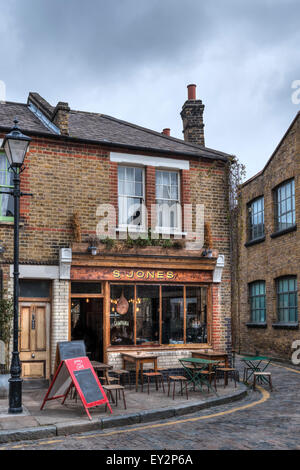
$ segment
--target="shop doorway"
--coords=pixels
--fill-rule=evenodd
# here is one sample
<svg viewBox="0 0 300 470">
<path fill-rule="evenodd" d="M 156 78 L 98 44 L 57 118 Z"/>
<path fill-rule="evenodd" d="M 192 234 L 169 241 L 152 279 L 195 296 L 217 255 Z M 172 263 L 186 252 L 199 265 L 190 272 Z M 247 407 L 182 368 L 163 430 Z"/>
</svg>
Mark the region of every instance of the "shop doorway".
<svg viewBox="0 0 300 470">
<path fill-rule="evenodd" d="M 88 357 L 92 360 L 103 362 L 103 298 L 84 298 L 82 297 L 78 298 L 72 297 L 71 302 L 71 340 L 84 340 Z"/>
</svg>

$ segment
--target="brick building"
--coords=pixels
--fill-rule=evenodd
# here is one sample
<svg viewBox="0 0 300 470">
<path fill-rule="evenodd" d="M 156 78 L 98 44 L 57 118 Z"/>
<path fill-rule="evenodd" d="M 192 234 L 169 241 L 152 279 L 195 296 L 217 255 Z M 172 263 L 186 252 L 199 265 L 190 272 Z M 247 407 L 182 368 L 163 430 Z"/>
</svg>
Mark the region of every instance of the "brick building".
<svg viewBox="0 0 300 470">
<path fill-rule="evenodd" d="M 23 377 L 49 377 L 53 371 L 57 341 L 84 339 L 91 358 L 121 366 L 121 351 L 145 350 L 158 353 L 160 368 L 177 367 L 179 357 L 190 354 L 191 349 L 212 349 L 226 351 L 231 349 L 231 319 L 230 256 L 228 210 L 228 154 L 204 147 L 203 103 L 196 99 L 196 85 L 189 85 L 188 98 L 182 109 L 185 141 L 170 136 L 168 128 L 160 133 L 101 114 L 71 110 L 68 104 L 60 102 L 54 107 L 36 93 L 30 93 L 27 103 L 0 102 L 0 138 L 10 130 L 14 117 L 18 117 L 21 131 L 33 138 L 25 162 L 26 169 L 21 175 L 21 190 L 33 193 L 33 197 L 23 197 L 21 201 L 20 245 L 20 349 Z M 0 222 L 1 265 L 4 289 L 12 293 L 13 213 L 10 197 L 2 194 Z M 192 242 L 184 227 L 189 220 L 195 230 L 196 204 L 204 204 L 204 216 L 212 235 L 206 249 Z M 9 187 L 12 181 L 4 153 L 1 158 L 1 187 Z M 101 243 L 98 237 L 101 223 L 107 231 Z M 149 241 L 148 234 L 150 227 L 152 239 L 157 241 Z"/>
<path fill-rule="evenodd" d="M 233 290 L 233 336 L 234 347 L 243 353 L 260 353 L 276 358 L 291 359 L 293 341 L 300 339 L 298 318 L 299 292 L 297 286 L 300 275 L 300 238 L 297 226 L 300 216 L 300 111 L 295 118 L 264 168 L 255 176 L 244 183 L 240 191 L 240 205 L 239 224 L 237 236 L 238 242 L 237 259 L 235 269 L 236 281 Z"/>
</svg>

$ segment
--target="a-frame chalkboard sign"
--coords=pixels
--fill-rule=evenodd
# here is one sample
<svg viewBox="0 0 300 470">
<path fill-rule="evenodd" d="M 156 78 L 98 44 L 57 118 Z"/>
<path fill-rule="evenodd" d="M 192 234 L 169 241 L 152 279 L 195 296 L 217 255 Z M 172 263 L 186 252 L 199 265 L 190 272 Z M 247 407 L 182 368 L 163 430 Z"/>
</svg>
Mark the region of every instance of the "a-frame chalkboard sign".
<svg viewBox="0 0 300 470">
<path fill-rule="evenodd" d="M 90 420 L 92 419 L 88 410 L 88 408 L 94 407 L 102 404 L 106 404 L 112 414 L 112 410 L 107 397 L 91 364 L 87 357 L 69 358 L 61 362 L 42 403 L 41 410 L 43 409 L 46 402 L 54 399 L 63 398 L 62 404 L 63 404 L 72 386 L 74 386 L 80 398 Z"/>
<path fill-rule="evenodd" d="M 86 349 L 85 344 L 83 340 L 76 340 L 72 341 L 65 341 L 57 343 L 55 363 L 55 373 L 62 360 L 73 358 L 83 357 L 86 356 Z"/>
</svg>

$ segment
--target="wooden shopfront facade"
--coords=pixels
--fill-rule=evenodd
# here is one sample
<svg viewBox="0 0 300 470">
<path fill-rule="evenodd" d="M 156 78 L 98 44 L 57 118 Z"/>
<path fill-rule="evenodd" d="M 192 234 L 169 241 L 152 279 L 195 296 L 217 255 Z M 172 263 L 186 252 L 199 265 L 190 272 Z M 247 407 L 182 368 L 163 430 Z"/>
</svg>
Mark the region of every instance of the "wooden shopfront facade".
<svg viewBox="0 0 300 470">
<path fill-rule="evenodd" d="M 71 273 L 69 337 L 73 340 L 84 339 L 89 353 L 93 359 L 99 360 L 121 366 L 121 352 L 148 350 L 147 351 L 163 352 L 160 366 L 167 368 L 176 364 L 175 352 L 184 354 L 199 348 L 211 349 L 212 345 L 213 305 L 213 274 L 216 264 L 216 258 L 209 259 L 197 254 L 186 256 L 166 256 L 158 258 L 152 255 L 138 256 L 131 255 L 123 256 L 100 255 L 95 257 L 87 256 L 86 254 L 73 252 Z"/>
</svg>

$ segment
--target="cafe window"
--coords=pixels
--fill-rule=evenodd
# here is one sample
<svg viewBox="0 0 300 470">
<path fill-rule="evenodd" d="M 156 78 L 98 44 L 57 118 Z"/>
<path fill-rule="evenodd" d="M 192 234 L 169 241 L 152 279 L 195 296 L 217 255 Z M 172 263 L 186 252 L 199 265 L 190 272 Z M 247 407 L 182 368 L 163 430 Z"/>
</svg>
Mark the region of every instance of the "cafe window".
<svg viewBox="0 0 300 470">
<path fill-rule="evenodd" d="M 162 344 L 180 344 L 184 343 L 184 310 L 183 287 L 179 286 L 162 286 Z"/>
<path fill-rule="evenodd" d="M 159 344 L 159 338 L 159 286 L 153 285 L 141 285 L 137 286 L 136 311 L 136 344 Z"/>
<path fill-rule="evenodd" d="M 181 229 L 181 210 L 180 201 L 179 178 L 179 171 L 156 170 L 156 194 L 157 216 L 157 230 L 171 230 L 175 231 Z"/>
<path fill-rule="evenodd" d="M 166 345 L 207 343 L 207 287 L 197 286 L 169 285 L 139 284 L 111 284 L 110 307 L 110 331 L 111 345 L 117 346 L 130 345 L 150 345 L 159 344 Z"/>
<path fill-rule="evenodd" d="M 264 197 L 260 197 L 248 204 L 248 212 L 249 216 L 248 223 L 249 241 L 252 241 L 264 236 Z"/>
<path fill-rule="evenodd" d="M 277 305 L 278 321 L 284 323 L 294 323 L 298 321 L 297 304 L 297 280 L 296 276 L 290 276 L 281 278 L 276 280 L 277 301 Z"/>
<path fill-rule="evenodd" d="M 262 323 L 266 322 L 266 294 L 265 281 L 258 281 L 252 282 L 249 286 L 249 298 L 250 302 L 251 320 L 252 323 Z"/>
<path fill-rule="evenodd" d="M 186 343 L 207 343 L 207 307 L 206 288 L 196 287 L 186 287 Z"/>
<path fill-rule="evenodd" d="M 274 194 L 275 202 L 275 230 L 278 231 L 285 230 L 289 228 L 294 226 L 296 222 L 295 217 L 295 189 L 294 180 L 290 180 L 280 185 L 280 186 L 276 188 Z"/>
<path fill-rule="evenodd" d="M 133 285 L 111 285 L 110 314 L 110 332 L 111 344 L 121 346 L 134 344 L 134 310 L 135 296 L 134 292 L 135 290 Z"/>
<path fill-rule="evenodd" d="M 144 220 L 145 216 L 143 208 L 144 204 L 144 169 L 137 167 L 118 166 L 118 198 L 119 220 L 119 227 L 142 228 L 145 226 Z"/>
<path fill-rule="evenodd" d="M 5 154 L 0 152 L 0 191 L 9 192 L 13 187 L 13 172 L 9 168 L 9 164 Z M 0 221 L 14 221 L 14 205 L 13 196 L 8 194 L 3 194 L 3 192 L 0 196 Z"/>
</svg>

